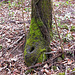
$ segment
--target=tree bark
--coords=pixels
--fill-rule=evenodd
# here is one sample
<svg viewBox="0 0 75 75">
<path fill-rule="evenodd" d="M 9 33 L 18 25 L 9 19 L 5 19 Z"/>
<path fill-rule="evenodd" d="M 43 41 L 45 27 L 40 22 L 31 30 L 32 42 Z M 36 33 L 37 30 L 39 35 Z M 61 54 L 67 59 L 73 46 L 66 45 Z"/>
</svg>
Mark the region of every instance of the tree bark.
<svg viewBox="0 0 75 75">
<path fill-rule="evenodd" d="M 32 0 L 32 8 L 31 21 L 30 30 L 28 34 L 26 39 L 26 43 L 24 52 L 24 56 L 25 62 L 27 66 L 30 66 L 36 63 L 41 62 L 47 58 L 45 54 L 43 53 L 51 50 L 49 48 L 50 41 L 52 38 L 52 4 L 51 0 Z"/>
</svg>

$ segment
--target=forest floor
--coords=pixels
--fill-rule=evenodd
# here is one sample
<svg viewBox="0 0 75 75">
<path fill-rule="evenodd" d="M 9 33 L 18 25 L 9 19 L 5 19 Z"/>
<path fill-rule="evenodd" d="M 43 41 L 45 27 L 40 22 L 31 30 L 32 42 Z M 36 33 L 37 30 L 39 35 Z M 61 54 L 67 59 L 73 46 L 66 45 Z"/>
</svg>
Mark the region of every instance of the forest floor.
<svg viewBox="0 0 75 75">
<path fill-rule="evenodd" d="M 11 3 L 10 0 L 8 3 L 4 3 L 0 2 L 0 75 L 25 75 L 25 71 L 27 68 L 27 67 L 24 62 L 24 58 L 23 54 L 24 50 L 25 38 L 24 25 L 25 23 L 26 33 L 28 33 L 30 24 L 31 16 L 31 4 L 30 6 L 31 0 L 24 0 L 26 1 L 22 3 L 22 2 L 15 1 Z M 66 51 L 65 59 L 64 56 L 62 58 L 60 57 L 53 61 L 53 63 L 56 62 L 56 64 L 52 64 L 47 63 L 43 66 L 37 68 L 40 70 L 34 70 L 34 75 L 57 75 L 55 74 L 61 75 L 57 73 L 64 73 L 62 75 L 74 75 L 75 73 L 75 2 L 74 0 L 66 1 L 57 0 L 53 0 L 53 7 L 54 9 L 57 22 L 60 35 L 63 41 L 62 43 L 63 45 L 63 50 Z M 51 43 L 51 48 L 52 52 L 61 50 L 60 44 L 60 40 L 58 35 L 57 33 L 56 24 L 55 26 L 54 16 L 53 19 L 53 35 L 54 33 L 53 39 Z M 32 72 L 27 75 L 32 75 L 33 72 Z"/>
</svg>

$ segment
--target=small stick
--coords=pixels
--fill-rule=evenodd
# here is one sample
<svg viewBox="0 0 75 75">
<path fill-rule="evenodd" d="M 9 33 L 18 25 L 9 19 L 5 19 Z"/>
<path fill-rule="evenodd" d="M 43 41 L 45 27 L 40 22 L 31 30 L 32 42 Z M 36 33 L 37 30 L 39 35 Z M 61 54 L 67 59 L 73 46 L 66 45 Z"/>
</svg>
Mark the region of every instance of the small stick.
<svg viewBox="0 0 75 75">
<path fill-rule="evenodd" d="M 60 41 L 60 45 L 63 53 L 63 49 L 62 40 L 60 36 L 60 33 L 59 32 L 57 23 L 55 15 L 54 8 L 53 10 L 54 18 L 56 27 L 58 34 Z"/>
</svg>

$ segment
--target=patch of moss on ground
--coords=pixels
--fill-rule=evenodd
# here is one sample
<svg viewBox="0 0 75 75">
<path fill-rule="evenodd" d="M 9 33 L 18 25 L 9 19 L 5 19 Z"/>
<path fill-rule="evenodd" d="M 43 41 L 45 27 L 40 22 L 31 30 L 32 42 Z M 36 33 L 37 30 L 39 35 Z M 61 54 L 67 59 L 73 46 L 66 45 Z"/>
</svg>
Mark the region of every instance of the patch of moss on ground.
<svg viewBox="0 0 75 75">
<path fill-rule="evenodd" d="M 71 26 L 71 31 L 75 31 L 75 26 Z"/>
<path fill-rule="evenodd" d="M 75 67 L 74 69 L 71 71 L 75 71 Z"/>
<path fill-rule="evenodd" d="M 65 75 L 65 73 L 63 72 L 58 74 L 56 75 Z"/>
</svg>

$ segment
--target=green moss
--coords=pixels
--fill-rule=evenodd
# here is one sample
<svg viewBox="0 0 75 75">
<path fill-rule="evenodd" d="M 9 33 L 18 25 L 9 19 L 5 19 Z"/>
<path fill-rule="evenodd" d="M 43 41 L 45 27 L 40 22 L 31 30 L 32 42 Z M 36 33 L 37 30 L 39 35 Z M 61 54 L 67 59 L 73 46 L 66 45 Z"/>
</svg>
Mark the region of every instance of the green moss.
<svg viewBox="0 0 75 75">
<path fill-rule="evenodd" d="M 53 33 L 51 29 L 50 31 L 50 42 L 51 42 L 53 38 Z"/>
<path fill-rule="evenodd" d="M 71 71 L 73 71 L 72 75 L 75 75 L 75 68 Z"/>
<path fill-rule="evenodd" d="M 65 75 L 65 73 L 63 72 L 61 73 L 57 74 L 59 75 Z"/>
<path fill-rule="evenodd" d="M 2 45 L 0 45 L 0 51 L 2 49 Z"/>
<path fill-rule="evenodd" d="M 56 66 L 52 66 L 54 71 L 55 70 L 58 68 Z"/>
<path fill-rule="evenodd" d="M 37 23 L 34 18 L 32 18 L 30 27 L 30 31 L 27 37 L 25 48 L 24 52 L 25 62 L 28 66 L 32 65 L 35 61 L 40 62 L 42 62 L 44 58 L 43 57 L 43 52 L 46 52 L 46 48 L 45 45 L 46 47 L 46 43 L 45 39 L 44 39 L 39 27 L 37 26 L 41 26 L 44 24 L 38 20 L 37 19 Z M 33 50 L 35 51 L 29 54 L 29 52 L 31 49 L 32 47 L 36 48 Z M 46 60 L 46 56 L 44 54 L 44 56 Z M 26 57 L 27 55 L 28 59 Z M 26 49 L 29 48 L 30 48 L 30 49 Z"/>
<path fill-rule="evenodd" d="M 71 26 L 71 31 L 75 31 L 75 26 Z"/>
<path fill-rule="evenodd" d="M 62 56 L 63 60 L 65 57 L 65 55 L 63 53 Z"/>
<path fill-rule="evenodd" d="M 39 39 L 44 40 L 40 30 L 38 26 L 38 25 L 42 25 L 42 22 L 38 21 L 36 22 L 34 18 L 32 18 L 30 27 L 30 31 L 28 36 L 30 37 L 28 38 L 27 39 L 27 43 L 25 44 L 32 46 L 33 43 L 35 42 L 39 42 L 41 40 Z"/>
<path fill-rule="evenodd" d="M 32 0 L 32 16 L 31 21 L 30 30 L 26 39 L 25 49 L 24 52 L 25 62 L 27 66 L 30 66 L 35 63 L 36 60 L 36 63 L 42 62 L 44 60 L 42 59 L 46 59 L 46 55 L 43 53 L 46 52 L 49 47 L 49 42 L 50 44 L 49 40 L 51 35 L 52 38 L 52 30 L 49 28 L 51 28 L 52 18 L 52 14 L 51 16 L 52 13 L 51 0 L 45 1 L 47 0 L 42 0 L 38 1 Z M 43 31 L 43 30 L 45 27 L 46 29 Z M 50 35 L 49 34 L 50 32 Z M 44 58 L 43 57 L 44 55 Z"/>
<path fill-rule="evenodd" d="M 75 67 L 74 69 L 71 71 L 75 71 Z"/>
<path fill-rule="evenodd" d="M 49 13 L 52 13 L 52 2 L 50 1 L 42 0 L 41 9 L 42 9 L 42 13 L 43 17 L 41 18 L 45 19 L 44 22 L 45 20 L 46 27 L 47 27 L 50 34 L 50 39 L 52 40 L 53 35 L 52 31 L 52 27 L 51 22 L 52 24 L 52 18 L 51 17 L 53 16 Z M 43 9 L 44 9 L 44 10 L 43 11 Z"/>
<path fill-rule="evenodd" d="M 48 4 L 48 1 L 44 0 L 43 0 L 41 6 L 42 4 L 42 9 L 44 12 L 43 14 L 45 19 L 46 17 L 49 22 L 50 20 L 50 16 L 49 12 L 52 12 L 49 10 L 53 8 L 50 6 L 51 2 L 51 0 Z M 43 10 L 43 9 L 44 9 L 45 10 Z"/>
</svg>

